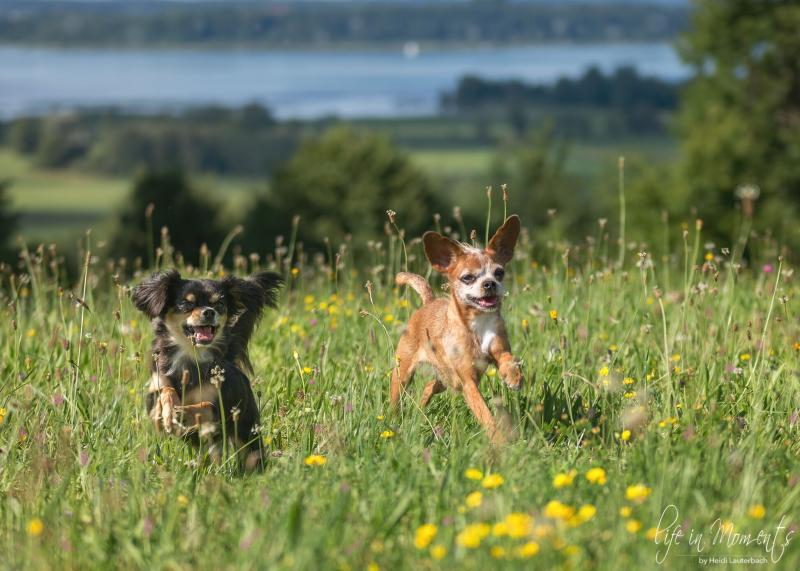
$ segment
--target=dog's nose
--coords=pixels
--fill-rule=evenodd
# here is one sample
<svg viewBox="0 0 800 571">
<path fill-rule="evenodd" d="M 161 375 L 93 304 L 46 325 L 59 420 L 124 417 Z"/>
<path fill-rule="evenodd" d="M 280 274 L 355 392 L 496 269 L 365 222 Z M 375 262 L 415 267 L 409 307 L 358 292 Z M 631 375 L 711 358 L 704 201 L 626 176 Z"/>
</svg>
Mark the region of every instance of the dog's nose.
<svg viewBox="0 0 800 571">
<path fill-rule="evenodd" d="M 488 280 L 483 283 L 483 289 L 489 292 L 493 292 L 496 288 L 497 285 L 495 281 L 491 280 Z"/>
<path fill-rule="evenodd" d="M 206 308 L 202 310 L 202 317 L 205 319 L 209 320 L 213 319 L 215 315 L 215 311 L 210 308 Z"/>
</svg>

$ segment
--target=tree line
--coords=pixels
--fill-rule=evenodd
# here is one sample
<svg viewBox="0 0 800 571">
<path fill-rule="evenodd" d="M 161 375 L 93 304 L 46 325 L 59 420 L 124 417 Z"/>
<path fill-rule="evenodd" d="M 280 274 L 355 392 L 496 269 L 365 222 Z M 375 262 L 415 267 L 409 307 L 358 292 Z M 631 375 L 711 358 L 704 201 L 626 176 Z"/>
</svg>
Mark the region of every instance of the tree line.
<svg viewBox="0 0 800 571">
<path fill-rule="evenodd" d="M 406 3 L 326 2 L 259 3 L 241 2 L 209 2 L 184 4 L 173 2 L 32 2 L 10 1 L 0 11 L 0 41 L 60 45 L 129 46 L 235 44 L 275 46 L 349 44 L 396 44 L 408 41 L 469 43 L 484 42 L 499 44 L 552 41 L 662 41 L 674 38 L 688 23 L 689 11 L 686 6 L 643 5 L 593 4 L 490 2 L 410 2 Z"/>
</svg>

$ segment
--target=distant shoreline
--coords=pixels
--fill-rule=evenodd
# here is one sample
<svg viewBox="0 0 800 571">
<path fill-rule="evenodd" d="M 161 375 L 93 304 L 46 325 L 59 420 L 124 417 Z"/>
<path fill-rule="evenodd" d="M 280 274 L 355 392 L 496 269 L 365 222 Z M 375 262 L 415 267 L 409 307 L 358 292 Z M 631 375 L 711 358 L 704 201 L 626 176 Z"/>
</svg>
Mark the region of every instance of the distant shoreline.
<svg viewBox="0 0 800 571">
<path fill-rule="evenodd" d="M 77 42 L 64 43 L 36 41 L 32 42 L 11 42 L 0 40 L 0 49 L 31 49 L 77 51 L 112 49 L 119 51 L 176 51 L 191 52 L 202 51 L 235 52 L 239 51 L 258 52 L 282 51 L 287 52 L 304 53 L 326 51 L 334 53 L 363 52 L 373 52 L 378 53 L 397 52 L 402 53 L 404 48 L 409 42 L 390 42 L 384 43 L 364 42 L 310 43 L 265 43 L 261 42 L 247 43 L 215 42 L 196 43 L 178 42 L 167 42 L 140 44 L 119 43 Z M 661 44 L 674 47 L 677 37 L 671 40 L 656 40 L 652 41 L 617 39 L 577 41 L 569 40 L 505 42 L 501 43 L 485 42 L 415 42 L 419 47 L 421 56 L 427 52 L 476 51 L 532 47 L 596 46 L 631 46 Z"/>
</svg>

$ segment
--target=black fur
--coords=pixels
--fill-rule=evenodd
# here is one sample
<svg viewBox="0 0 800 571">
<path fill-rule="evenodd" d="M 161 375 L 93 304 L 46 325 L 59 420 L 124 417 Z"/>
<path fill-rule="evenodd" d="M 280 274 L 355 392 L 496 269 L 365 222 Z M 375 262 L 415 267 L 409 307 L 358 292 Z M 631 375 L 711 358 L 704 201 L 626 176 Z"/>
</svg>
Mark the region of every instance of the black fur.
<svg viewBox="0 0 800 571">
<path fill-rule="evenodd" d="M 132 300 L 137 308 L 152 319 L 154 333 L 151 372 L 158 373 L 161 386 L 172 386 L 181 398 L 184 405 L 191 405 L 203 400 L 212 402 L 211 415 L 220 428 L 214 438 L 221 443 L 220 409 L 224 409 L 226 435 L 231 439 L 236 435 L 249 452 L 260 452 L 260 438 L 252 433 L 254 427 L 259 424 L 259 411 L 247 375 L 253 372 L 248 353 L 248 344 L 265 307 L 276 307 L 278 287 L 284 282 L 276 273 L 262 272 L 246 278 L 229 276 L 219 280 L 185 280 L 174 270 L 158 272 L 133 289 Z M 175 330 L 180 325 L 210 309 L 219 321 L 213 342 L 207 345 L 193 344 L 184 337 L 184 330 Z M 215 368 L 224 370 L 224 382 L 212 388 L 211 379 Z M 147 408 L 149 414 L 157 403 L 158 392 L 148 393 Z M 195 446 L 201 443 L 196 432 L 189 432 L 188 438 Z M 184 426 L 195 424 L 194 418 L 183 418 Z M 239 409 L 234 423 L 233 409 Z"/>
</svg>

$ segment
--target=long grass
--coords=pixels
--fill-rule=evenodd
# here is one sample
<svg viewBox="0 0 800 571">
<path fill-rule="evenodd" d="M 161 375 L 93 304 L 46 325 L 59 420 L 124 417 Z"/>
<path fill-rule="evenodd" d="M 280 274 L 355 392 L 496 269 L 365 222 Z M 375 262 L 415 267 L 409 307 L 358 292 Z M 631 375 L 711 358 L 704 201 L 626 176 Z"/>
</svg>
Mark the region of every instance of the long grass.
<svg viewBox="0 0 800 571">
<path fill-rule="evenodd" d="M 5 569 L 313 569 L 660 568 L 700 567 L 700 557 L 773 557 L 784 569 L 800 568 L 800 552 L 794 539 L 784 546 L 787 530 L 795 530 L 800 506 L 798 428 L 800 343 L 793 269 L 777 259 L 730 262 L 720 247 L 691 248 L 703 242 L 699 225 L 690 225 L 685 268 L 683 254 L 651 256 L 643 244 L 626 255 L 624 269 L 608 258 L 616 243 L 609 238 L 578 244 L 539 244 L 525 233 L 508 273 L 504 311 L 514 352 L 523 361 L 526 381 L 521 393 L 509 393 L 491 368 L 481 386 L 493 409 L 509 413 L 519 438 L 505 448 L 493 448 L 458 394 L 440 394 L 425 411 L 415 405 L 427 376 L 420 373 L 398 413 L 387 406 L 394 344 L 419 300 L 386 286 L 387 276 L 407 263 L 412 271 L 427 272 L 419 240 L 408 240 L 407 261 L 399 247 L 375 249 L 370 265 L 355 266 L 346 255 L 324 261 L 293 258 L 280 306 L 263 320 L 251 347 L 268 461 L 263 473 L 241 474 L 233 462 L 207 463 L 179 440 L 157 436 L 143 409 L 151 331 L 129 300 L 128 286 L 143 276 L 122 276 L 96 252 L 80 252 L 87 265 L 80 284 L 62 288 L 55 278 L 57 252 L 33 248 L 27 255 L 28 270 L 23 276 L 2 275 L 0 474 L 0 559 Z M 734 534 L 772 533 L 767 544 L 724 541 L 712 544 L 719 529 Z M 257 269 L 253 258 L 237 258 L 234 270 L 243 273 Z M 675 519 L 685 535 L 656 533 Z M 690 532 L 703 534 L 702 549 L 688 543 Z"/>
</svg>

